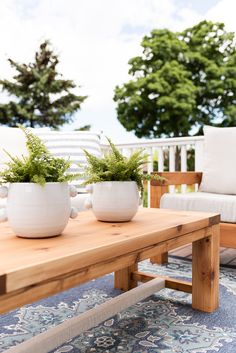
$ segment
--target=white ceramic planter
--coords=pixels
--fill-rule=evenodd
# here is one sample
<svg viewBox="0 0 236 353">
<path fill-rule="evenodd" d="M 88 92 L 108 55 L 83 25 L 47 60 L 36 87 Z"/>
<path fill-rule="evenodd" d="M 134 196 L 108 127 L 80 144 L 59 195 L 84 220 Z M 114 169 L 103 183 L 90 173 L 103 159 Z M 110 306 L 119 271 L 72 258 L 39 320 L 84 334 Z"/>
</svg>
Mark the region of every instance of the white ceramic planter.
<svg viewBox="0 0 236 353">
<path fill-rule="evenodd" d="M 112 181 L 110 182 L 101 182 L 93 184 L 89 189 L 91 193 L 91 198 L 86 203 L 87 208 L 91 208 L 95 216 L 98 220 L 110 222 L 119 222 L 130 221 L 135 215 L 138 209 L 139 205 L 139 193 L 138 188 L 136 182 L 130 181 Z"/>
<path fill-rule="evenodd" d="M 33 183 L 14 183 L 9 185 L 8 193 L 7 204 L 6 210 L 9 223 L 11 227 L 17 236 L 28 238 L 40 238 L 56 236 L 61 234 L 68 222 L 70 215 L 73 219 L 77 215 L 74 209 L 71 211 L 70 196 L 74 196 L 74 189 L 70 187 L 67 183 L 61 183 L 53 182 L 51 183 L 47 183 L 43 186 Z M 4 186 L 1 190 L 2 197 L 4 197 Z"/>
</svg>

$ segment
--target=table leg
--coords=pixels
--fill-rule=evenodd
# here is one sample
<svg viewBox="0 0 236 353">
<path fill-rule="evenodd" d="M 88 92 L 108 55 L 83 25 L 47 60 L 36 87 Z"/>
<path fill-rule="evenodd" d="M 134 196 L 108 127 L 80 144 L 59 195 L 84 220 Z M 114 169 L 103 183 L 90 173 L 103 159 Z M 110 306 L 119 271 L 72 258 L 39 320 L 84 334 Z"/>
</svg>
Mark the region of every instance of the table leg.
<svg viewBox="0 0 236 353">
<path fill-rule="evenodd" d="M 114 277 L 114 286 L 116 289 L 120 289 L 124 291 L 127 291 L 137 286 L 137 281 L 133 280 L 131 277 L 132 272 L 137 271 L 138 267 L 138 264 L 133 264 L 133 265 L 126 268 L 124 268 L 115 272 Z"/>
<path fill-rule="evenodd" d="M 211 228 L 211 234 L 206 238 L 201 239 L 197 241 L 193 242 L 192 263 L 192 308 L 200 310 L 206 312 L 211 312 L 217 309 L 219 305 L 219 247 L 220 229 L 219 225 L 213 225 Z"/>
<path fill-rule="evenodd" d="M 165 252 L 154 256 L 150 258 L 151 263 L 154 264 L 163 264 L 168 263 L 168 252 Z"/>
</svg>

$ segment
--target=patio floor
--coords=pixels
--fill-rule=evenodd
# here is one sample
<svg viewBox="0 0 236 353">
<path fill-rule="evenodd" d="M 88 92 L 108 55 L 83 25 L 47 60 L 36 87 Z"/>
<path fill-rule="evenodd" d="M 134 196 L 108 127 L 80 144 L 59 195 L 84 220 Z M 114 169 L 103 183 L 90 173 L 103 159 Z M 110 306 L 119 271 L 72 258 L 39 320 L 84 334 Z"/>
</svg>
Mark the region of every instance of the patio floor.
<svg viewBox="0 0 236 353">
<path fill-rule="evenodd" d="M 220 261 L 221 265 L 223 265 L 236 266 L 236 249 L 229 248 L 225 248 L 221 247 L 220 250 Z M 192 257 L 192 245 L 187 245 L 174 250 L 169 253 L 173 255 L 183 257 L 189 259 L 193 258 Z"/>
</svg>

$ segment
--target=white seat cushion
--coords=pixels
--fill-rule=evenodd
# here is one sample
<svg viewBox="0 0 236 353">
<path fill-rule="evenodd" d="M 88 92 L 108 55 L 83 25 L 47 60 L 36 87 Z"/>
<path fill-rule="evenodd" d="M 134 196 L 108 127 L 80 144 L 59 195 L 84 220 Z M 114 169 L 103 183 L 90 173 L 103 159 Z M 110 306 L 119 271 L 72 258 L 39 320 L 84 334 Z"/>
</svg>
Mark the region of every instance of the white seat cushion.
<svg viewBox="0 0 236 353">
<path fill-rule="evenodd" d="M 161 208 L 182 210 L 191 211 L 197 211 L 219 213 L 221 216 L 221 221 L 224 222 L 236 223 L 236 195 L 228 195 L 211 193 L 201 192 L 189 192 L 191 193 L 179 194 L 173 194 L 167 193 L 162 196 L 160 204 Z"/>
<path fill-rule="evenodd" d="M 205 192 L 236 195 L 236 157 L 235 153 L 236 147 L 236 127 L 220 128 L 205 126 L 204 129 L 204 152 L 203 175 L 200 190 Z"/>
</svg>

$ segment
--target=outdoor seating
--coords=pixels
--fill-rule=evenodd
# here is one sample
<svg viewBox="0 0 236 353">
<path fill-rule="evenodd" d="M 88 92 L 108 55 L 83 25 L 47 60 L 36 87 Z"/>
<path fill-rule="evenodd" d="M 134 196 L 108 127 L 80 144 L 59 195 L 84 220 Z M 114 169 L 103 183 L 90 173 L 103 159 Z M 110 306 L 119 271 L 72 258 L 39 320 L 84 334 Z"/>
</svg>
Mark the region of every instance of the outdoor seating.
<svg viewBox="0 0 236 353">
<path fill-rule="evenodd" d="M 156 181 L 152 181 L 151 190 L 151 207 L 158 207 L 168 209 L 195 211 L 215 212 L 221 214 L 221 222 L 220 227 L 221 231 L 220 242 L 220 246 L 225 247 L 236 248 L 236 205 L 235 170 L 235 158 L 234 154 L 236 141 L 236 128 L 218 128 L 206 127 L 204 130 L 205 137 L 204 146 L 204 159 L 203 172 L 166 172 L 157 174 L 165 177 L 166 181 L 162 184 Z M 199 187 L 197 192 L 177 193 L 168 193 L 170 185 L 178 186 L 183 185 L 193 186 L 195 184 Z M 160 256 L 152 259 L 152 262 L 162 263 L 167 261 L 167 254 L 165 253 Z"/>
<path fill-rule="evenodd" d="M 73 163 L 69 171 L 71 173 L 83 173 L 83 170 L 87 162 L 83 150 L 84 149 L 97 156 L 101 155 L 100 138 L 98 133 L 87 131 L 53 131 L 42 129 L 33 129 L 34 133 L 43 141 L 52 154 L 58 157 L 62 157 L 68 159 Z M 27 152 L 25 145 L 25 138 L 23 132 L 18 128 L 14 128 L 0 127 L 0 169 L 2 169 L 9 158 L 4 150 L 15 156 L 20 156 L 26 154 Z M 85 210 L 84 203 L 87 196 L 85 187 L 82 185 L 83 181 L 83 176 L 72 182 L 72 184 L 76 186 L 79 194 L 71 200 L 72 206 L 76 207 L 80 211 Z M 0 199 L 0 207 L 5 207 L 6 199 Z"/>
</svg>

